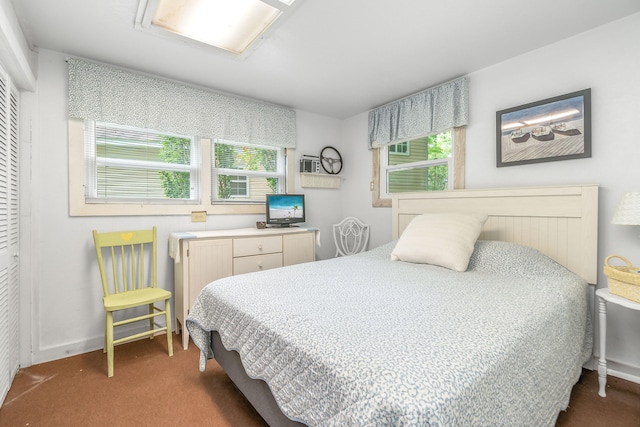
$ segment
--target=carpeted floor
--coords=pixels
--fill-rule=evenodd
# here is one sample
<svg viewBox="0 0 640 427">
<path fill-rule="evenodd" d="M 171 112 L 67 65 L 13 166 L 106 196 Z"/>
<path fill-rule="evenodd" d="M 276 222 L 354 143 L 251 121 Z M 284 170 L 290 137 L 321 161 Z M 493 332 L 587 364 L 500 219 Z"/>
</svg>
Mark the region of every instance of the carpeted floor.
<svg viewBox="0 0 640 427">
<path fill-rule="evenodd" d="M 22 369 L 18 373 L 0 411 L 0 427 L 37 426 L 202 426 L 265 426 L 264 422 L 237 390 L 215 361 L 209 361 L 205 373 L 198 372 L 199 352 L 192 342 L 186 352 L 181 349 L 178 337 L 174 337 L 174 356 L 170 358 L 166 352 L 166 340 L 160 337 L 153 340 L 144 340 L 118 346 L 115 355 L 115 375 L 111 378 L 106 377 L 106 356 L 100 350 Z M 570 405 L 567 411 L 560 414 L 557 425 L 564 427 L 615 426 L 626 427 L 640 426 L 640 385 L 609 376 L 606 399 L 597 395 L 597 372 L 585 371 L 581 380 L 574 388 Z"/>
</svg>

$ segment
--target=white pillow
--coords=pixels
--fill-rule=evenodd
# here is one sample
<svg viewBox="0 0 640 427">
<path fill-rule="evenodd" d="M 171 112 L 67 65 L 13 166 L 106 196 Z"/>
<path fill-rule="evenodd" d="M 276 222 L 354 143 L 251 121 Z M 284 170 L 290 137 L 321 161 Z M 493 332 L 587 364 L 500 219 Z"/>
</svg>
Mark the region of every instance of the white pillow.
<svg viewBox="0 0 640 427">
<path fill-rule="evenodd" d="M 487 219 L 487 214 L 461 213 L 434 213 L 419 215 L 412 220 L 405 229 L 391 254 L 391 259 L 415 263 L 433 264 L 457 271 L 467 271 L 469 260 L 473 252 L 475 243 L 479 236 L 483 226 Z"/>
</svg>

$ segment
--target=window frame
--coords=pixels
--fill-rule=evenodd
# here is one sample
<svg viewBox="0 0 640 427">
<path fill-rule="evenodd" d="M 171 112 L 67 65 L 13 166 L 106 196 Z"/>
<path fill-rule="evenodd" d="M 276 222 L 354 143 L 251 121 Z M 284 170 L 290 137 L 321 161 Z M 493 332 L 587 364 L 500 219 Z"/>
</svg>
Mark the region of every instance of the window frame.
<svg viewBox="0 0 640 427">
<path fill-rule="evenodd" d="M 396 144 L 391 145 L 391 144 L 386 147 L 390 150 L 393 146 L 394 149 L 393 154 L 398 155 L 410 156 L 411 150 L 410 152 L 411 141 L 404 141 Z M 398 151 L 396 150 L 400 147 L 404 147 L 404 151 Z M 392 151 L 387 151 L 390 152 Z"/>
<path fill-rule="evenodd" d="M 124 204 L 182 204 L 191 205 L 198 202 L 200 197 L 200 162 L 199 137 L 178 135 L 167 132 L 161 132 L 150 129 L 143 129 L 135 127 L 108 123 L 98 123 L 113 129 L 129 130 L 134 132 L 141 131 L 158 135 L 176 136 L 182 138 L 188 138 L 190 142 L 191 163 L 187 165 L 181 165 L 169 163 L 162 164 L 154 161 L 98 157 L 97 143 L 95 133 L 97 122 L 88 120 L 83 123 L 84 127 L 85 147 L 84 146 L 85 165 L 99 175 L 97 166 L 110 166 L 119 167 L 133 165 L 146 169 L 155 170 L 189 172 L 192 185 L 190 199 L 180 199 L 145 197 L 106 197 L 98 196 L 98 187 L 97 182 L 85 182 L 85 201 L 89 203 L 116 203 L 120 202 Z M 88 149 L 92 150 L 92 155 L 87 154 Z M 90 142 L 87 138 L 87 134 L 91 135 Z M 91 142 L 92 147 L 86 146 Z"/>
<path fill-rule="evenodd" d="M 452 137 L 452 154 L 451 161 L 453 166 L 449 168 L 449 174 L 452 184 L 449 189 L 465 189 L 464 176 L 465 142 L 465 127 L 456 127 L 451 129 Z M 382 156 L 387 151 L 382 148 L 372 148 L 372 180 L 370 184 L 372 195 L 372 207 L 392 207 L 392 200 L 390 195 L 385 194 L 386 192 L 381 191 L 386 180 L 382 175 L 386 170 L 386 165 Z M 441 159 L 446 161 L 448 159 Z"/>
<path fill-rule="evenodd" d="M 69 187 L 69 210 L 70 216 L 130 216 L 173 215 L 190 215 L 195 211 L 205 211 L 207 215 L 226 214 L 247 214 L 264 215 L 264 203 L 244 203 L 240 202 L 212 204 L 211 195 L 211 161 L 212 139 L 200 137 L 200 187 L 201 195 L 199 203 L 187 204 L 165 203 L 161 200 L 153 203 L 140 204 L 128 203 L 88 203 L 85 199 L 85 188 L 84 123 L 83 119 L 69 119 L 68 123 Z M 295 149 L 285 149 L 285 187 L 287 192 L 294 193 L 294 168 Z"/>
<path fill-rule="evenodd" d="M 270 177 L 279 179 L 278 190 L 281 192 L 290 192 L 287 185 L 288 180 L 287 163 L 287 149 L 256 144 L 250 144 L 219 139 L 212 139 L 212 156 L 210 164 L 211 168 L 211 177 L 217 179 L 217 175 L 240 176 L 244 176 L 248 178 L 252 176 L 259 177 Z M 255 171 L 244 169 L 214 168 L 214 157 L 215 145 L 216 143 L 241 147 L 249 147 L 266 149 L 275 151 L 278 157 L 282 156 L 284 162 L 279 162 L 276 172 Z M 243 196 L 232 196 L 228 199 L 218 199 L 213 193 L 213 188 L 214 182 L 211 183 L 212 192 L 210 196 L 213 204 L 237 203 L 237 199 L 241 200 Z M 250 195 L 250 179 L 246 179 L 247 194 Z M 248 203 L 258 203 L 254 200 L 245 202 Z"/>
<path fill-rule="evenodd" d="M 244 184 L 244 190 L 243 194 L 231 194 L 230 198 L 238 198 L 247 197 L 250 193 L 250 182 L 247 178 L 247 176 L 241 175 L 233 175 L 232 178 L 231 183 L 232 181 L 232 188 L 240 189 L 239 185 L 234 187 L 233 183 L 234 184 L 239 183 Z"/>
</svg>

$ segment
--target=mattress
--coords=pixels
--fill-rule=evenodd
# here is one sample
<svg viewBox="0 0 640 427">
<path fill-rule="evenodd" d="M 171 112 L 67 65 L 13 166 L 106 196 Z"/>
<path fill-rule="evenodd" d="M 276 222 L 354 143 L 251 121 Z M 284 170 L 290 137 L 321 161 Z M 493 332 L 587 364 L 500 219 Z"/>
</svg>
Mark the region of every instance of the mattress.
<svg viewBox="0 0 640 427">
<path fill-rule="evenodd" d="M 592 328 L 588 311 L 586 282 L 536 250 L 508 242 L 478 241 L 466 272 L 457 272 L 430 265 L 390 261 L 395 241 L 362 254 L 226 278 L 207 285 L 197 299 L 185 324 L 201 353 L 200 370 L 212 356 L 211 331 L 217 331 L 225 348 L 237 351 L 248 376 L 265 381 L 283 413 L 290 419 L 314 426 L 356 425 L 361 426 L 449 426 L 454 425 L 497 426 L 554 425 L 559 411 L 567 407 L 572 387 L 580 376 L 582 364 L 591 356 Z"/>
</svg>

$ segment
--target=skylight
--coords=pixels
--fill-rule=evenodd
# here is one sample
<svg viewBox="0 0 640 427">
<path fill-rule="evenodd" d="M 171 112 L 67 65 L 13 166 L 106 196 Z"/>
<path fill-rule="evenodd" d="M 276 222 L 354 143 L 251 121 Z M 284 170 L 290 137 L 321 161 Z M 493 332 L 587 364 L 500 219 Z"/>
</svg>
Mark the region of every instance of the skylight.
<svg viewBox="0 0 640 427">
<path fill-rule="evenodd" d="M 141 0 L 136 21 L 136 28 L 144 30 L 167 32 L 218 48 L 238 56 L 242 56 L 271 30 L 275 28 L 276 21 L 281 22 L 285 16 L 291 13 L 296 1 L 296 6 L 304 0 Z"/>
</svg>

